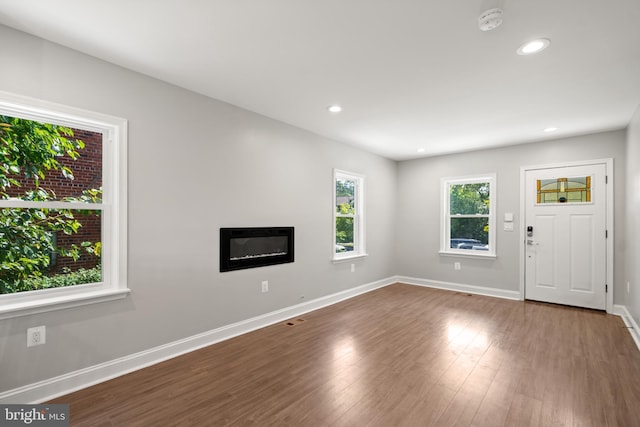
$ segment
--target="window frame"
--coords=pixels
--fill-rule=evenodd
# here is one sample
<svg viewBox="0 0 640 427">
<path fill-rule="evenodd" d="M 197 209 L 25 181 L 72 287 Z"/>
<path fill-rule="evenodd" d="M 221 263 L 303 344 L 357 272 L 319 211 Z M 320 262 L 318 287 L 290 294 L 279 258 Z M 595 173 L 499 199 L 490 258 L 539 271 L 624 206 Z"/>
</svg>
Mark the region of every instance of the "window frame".
<svg viewBox="0 0 640 427">
<path fill-rule="evenodd" d="M 496 225 L 496 214 L 497 210 L 496 203 L 496 174 L 494 173 L 455 177 L 449 177 L 441 178 L 441 200 L 440 249 L 439 254 L 446 256 L 457 256 L 477 258 L 497 258 L 496 243 L 496 238 L 497 234 Z M 487 217 L 489 226 L 488 240 L 489 250 L 484 251 L 450 248 L 451 219 L 460 216 L 456 215 L 451 216 L 450 207 L 450 192 L 451 186 L 456 185 L 484 183 L 489 182 L 489 214 L 479 214 L 467 216 L 473 218 Z"/>
<path fill-rule="evenodd" d="M 333 188 L 332 209 L 333 213 L 332 234 L 332 260 L 335 262 L 350 260 L 367 256 L 365 243 L 366 239 L 365 232 L 365 176 L 360 174 L 337 169 L 333 169 Z M 338 214 L 336 211 L 336 184 L 338 179 L 355 181 L 356 185 L 354 195 L 354 214 Z M 354 250 L 340 253 L 336 252 L 336 220 L 341 217 L 354 217 Z"/>
<path fill-rule="evenodd" d="M 102 152 L 102 184 L 103 188 L 102 203 L 98 206 L 90 206 L 89 210 L 102 210 L 102 282 L 0 295 L 0 320 L 15 317 L 123 298 L 130 292 L 127 285 L 127 120 L 116 117 L 0 91 L 0 114 L 20 118 L 102 133 L 103 137 Z M 35 208 L 88 209 L 87 204 L 83 203 L 56 201 L 40 202 L 13 200 L 0 200 L 0 208 Z"/>
</svg>

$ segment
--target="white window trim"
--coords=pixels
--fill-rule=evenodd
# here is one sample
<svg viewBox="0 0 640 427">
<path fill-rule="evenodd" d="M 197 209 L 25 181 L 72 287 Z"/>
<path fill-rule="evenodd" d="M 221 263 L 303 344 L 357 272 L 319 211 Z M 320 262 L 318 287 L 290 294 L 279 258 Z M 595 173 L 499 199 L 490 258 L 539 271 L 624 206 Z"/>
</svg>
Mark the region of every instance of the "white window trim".
<svg viewBox="0 0 640 427">
<path fill-rule="evenodd" d="M 365 243 L 366 239 L 365 228 L 365 176 L 359 174 L 341 170 L 333 169 L 333 188 L 332 209 L 333 213 L 331 254 L 332 253 L 332 262 L 338 262 L 356 259 L 368 256 Z M 340 253 L 336 253 L 336 221 L 337 215 L 335 206 L 336 200 L 336 179 L 356 180 L 356 194 L 354 206 L 355 210 L 354 217 L 354 251 Z"/>
<path fill-rule="evenodd" d="M 439 254 L 443 256 L 451 256 L 475 258 L 485 258 L 496 259 L 496 238 L 497 234 L 496 223 L 496 173 L 489 174 L 476 175 L 457 177 L 451 177 L 441 178 L 441 200 L 440 233 L 440 249 Z M 450 248 L 450 186 L 455 185 L 477 183 L 490 182 L 490 212 L 488 216 L 489 230 L 489 251 L 474 251 L 463 249 L 458 249 Z"/>
<path fill-rule="evenodd" d="M 127 285 L 127 121 L 124 119 L 35 99 L 0 91 L 0 114 L 88 130 L 103 133 L 103 202 L 101 207 L 103 219 L 102 254 L 103 282 L 97 283 L 0 295 L 0 320 L 15 317 L 123 298 L 130 292 Z M 87 208 L 84 203 L 2 201 L 1 207 Z"/>
</svg>

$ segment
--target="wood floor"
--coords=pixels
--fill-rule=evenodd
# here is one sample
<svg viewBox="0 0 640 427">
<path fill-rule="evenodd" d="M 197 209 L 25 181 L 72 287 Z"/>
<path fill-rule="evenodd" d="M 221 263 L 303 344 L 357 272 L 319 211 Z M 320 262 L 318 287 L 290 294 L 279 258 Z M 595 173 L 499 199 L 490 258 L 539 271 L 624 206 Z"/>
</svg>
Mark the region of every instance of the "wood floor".
<svg viewBox="0 0 640 427">
<path fill-rule="evenodd" d="M 54 400 L 70 404 L 72 426 L 372 426 L 640 426 L 640 353 L 620 318 L 599 312 L 537 303 L 511 301 L 400 284 L 396 284 L 302 316 L 304 320 L 274 325 Z"/>
</svg>

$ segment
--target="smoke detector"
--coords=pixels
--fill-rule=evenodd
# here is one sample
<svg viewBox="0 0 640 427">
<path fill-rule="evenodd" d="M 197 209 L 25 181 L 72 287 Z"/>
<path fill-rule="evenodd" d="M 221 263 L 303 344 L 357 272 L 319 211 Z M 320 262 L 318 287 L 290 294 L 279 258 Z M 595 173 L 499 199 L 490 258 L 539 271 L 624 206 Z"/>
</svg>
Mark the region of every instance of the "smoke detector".
<svg viewBox="0 0 640 427">
<path fill-rule="evenodd" d="M 503 21 L 502 17 L 503 11 L 499 8 L 493 8 L 487 10 L 480 14 L 478 21 L 479 29 L 482 31 L 489 31 L 494 29 L 501 25 Z"/>
</svg>

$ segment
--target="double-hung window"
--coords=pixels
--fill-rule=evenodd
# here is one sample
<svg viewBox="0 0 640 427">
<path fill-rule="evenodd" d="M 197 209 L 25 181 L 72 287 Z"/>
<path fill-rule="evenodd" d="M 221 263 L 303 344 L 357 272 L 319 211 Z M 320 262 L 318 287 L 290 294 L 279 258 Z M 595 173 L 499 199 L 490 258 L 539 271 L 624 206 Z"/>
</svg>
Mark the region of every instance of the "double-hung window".
<svg viewBox="0 0 640 427">
<path fill-rule="evenodd" d="M 364 176 L 344 171 L 334 170 L 334 191 L 333 224 L 333 259 L 337 260 L 365 256 L 364 207 Z"/>
<path fill-rule="evenodd" d="M 0 92 L 0 319 L 124 297 L 128 292 L 126 278 L 126 120 Z"/>
<path fill-rule="evenodd" d="M 494 173 L 485 175 L 449 178 L 443 178 L 441 182 L 442 194 L 441 229 L 441 244 L 440 253 L 484 257 L 495 257 L 496 253 L 495 200 L 495 187 L 496 177 Z"/>
</svg>

